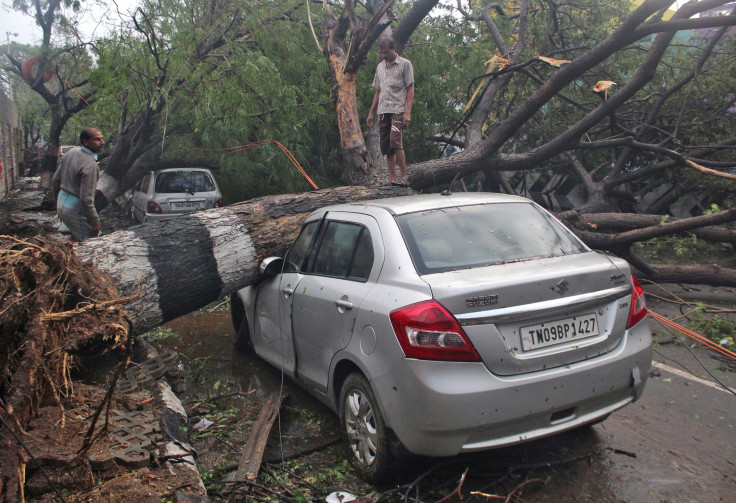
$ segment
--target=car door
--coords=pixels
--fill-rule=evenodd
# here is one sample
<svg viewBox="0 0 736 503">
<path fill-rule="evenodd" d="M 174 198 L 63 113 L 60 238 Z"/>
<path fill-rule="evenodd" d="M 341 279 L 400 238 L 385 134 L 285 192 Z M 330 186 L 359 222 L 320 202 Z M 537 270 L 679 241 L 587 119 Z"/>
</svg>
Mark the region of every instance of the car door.
<svg viewBox="0 0 736 503">
<path fill-rule="evenodd" d="M 290 375 L 294 376 L 295 364 L 294 347 L 292 337 L 291 313 L 293 294 L 304 274 L 303 270 L 307 263 L 308 254 L 311 249 L 321 221 L 317 219 L 306 223 L 294 244 L 286 254 L 282 272 L 274 277 L 265 279 L 259 287 L 255 305 L 254 330 L 251 339 L 255 352 L 262 358 Z"/>
<path fill-rule="evenodd" d="M 335 354 L 347 346 L 354 331 L 357 314 L 363 300 L 374 285 L 383 260 L 383 247 L 377 222 L 371 216 L 349 213 L 330 212 L 320 230 L 320 234 L 308 260 L 307 274 L 301 277 L 293 293 L 292 310 L 292 328 L 297 359 L 297 375 L 300 380 L 324 393 L 327 389 L 330 365 Z"/>
</svg>

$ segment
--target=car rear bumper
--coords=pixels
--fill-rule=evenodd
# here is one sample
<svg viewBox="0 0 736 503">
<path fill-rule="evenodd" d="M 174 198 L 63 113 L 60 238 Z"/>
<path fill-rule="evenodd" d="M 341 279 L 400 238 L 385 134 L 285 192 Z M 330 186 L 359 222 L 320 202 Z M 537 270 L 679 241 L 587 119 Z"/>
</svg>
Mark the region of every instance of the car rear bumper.
<svg viewBox="0 0 736 503">
<path fill-rule="evenodd" d="M 387 373 L 373 379 L 373 383 L 386 421 L 406 448 L 415 455 L 450 456 L 463 452 L 480 451 L 526 441 L 571 429 L 600 419 L 640 397 L 651 367 L 651 336 L 645 321 L 626 332 L 620 344 L 613 351 L 586 361 L 565 366 L 516 376 L 496 376 L 481 363 L 439 362 L 407 359 Z"/>
<path fill-rule="evenodd" d="M 192 211 L 181 212 L 173 213 L 163 213 L 159 214 L 153 213 L 146 213 L 144 216 L 144 222 L 152 222 L 174 218 L 181 216 L 191 214 L 197 210 Z"/>
</svg>

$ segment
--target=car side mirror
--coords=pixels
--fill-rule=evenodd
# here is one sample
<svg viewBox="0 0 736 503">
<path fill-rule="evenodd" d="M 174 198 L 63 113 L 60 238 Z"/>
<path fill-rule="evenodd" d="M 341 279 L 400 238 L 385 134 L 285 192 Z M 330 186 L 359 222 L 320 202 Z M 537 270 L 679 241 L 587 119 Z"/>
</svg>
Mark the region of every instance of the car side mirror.
<svg viewBox="0 0 736 503">
<path fill-rule="evenodd" d="M 280 257 L 268 257 L 261 262 L 259 270 L 261 275 L 268 277 L 272 277 L 281 272 L 283 268 L 284 259 Z"/>
</svg>

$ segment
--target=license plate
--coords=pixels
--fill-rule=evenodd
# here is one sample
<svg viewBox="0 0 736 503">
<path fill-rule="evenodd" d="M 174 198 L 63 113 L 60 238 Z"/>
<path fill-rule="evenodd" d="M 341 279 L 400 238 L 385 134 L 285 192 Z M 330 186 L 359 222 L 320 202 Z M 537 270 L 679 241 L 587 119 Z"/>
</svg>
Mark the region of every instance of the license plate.
<svg viewBox="0 0 736 503">
<path fill-rule="evenodd" d="M 520 328 L 522 347 L 523 351 L 527 351 L 562 343 L 594 336 L 599 335 L 599 329 L 596 315 L 593 313 L 524 327 Z"/>
<path fill-rule="evenodd" d="M 197 209 L 203 207 L 203 203 L 201 202 L 172 202 L 171 205 L 172 209 Z"/>
</svg>

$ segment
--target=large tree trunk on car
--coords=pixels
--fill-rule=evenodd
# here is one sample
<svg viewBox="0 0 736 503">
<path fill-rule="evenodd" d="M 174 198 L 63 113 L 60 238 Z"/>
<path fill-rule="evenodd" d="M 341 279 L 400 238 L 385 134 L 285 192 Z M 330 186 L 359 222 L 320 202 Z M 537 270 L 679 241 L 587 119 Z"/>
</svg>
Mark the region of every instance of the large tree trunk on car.
<svg viewBox="0 0 736 503">
<path fill-rule="evenodd" d="M 344 202 L 411 194 L 411 189 L 388 186 L 375 188 L 348 186 L 305 193 L 268 196 L 220 209 L 194 213 L 165 221 L 148 223 L 77 244 L 74 251 L 84 260 L 92 260 L 94 265 L 112 276 L 122 296 L 134 295 L 141 288 L 140 296 L 124 306 L 139 333 L 200 308 L 257 280 L 260 261 L 265 257 L 283 254 L 295 238 L 306 215 L 317 208 Z"/>
<path fill-rule="evenodd" d="M 95 266 L 112 276 L 122 296 L 134 295 L 141 286 L 141 296 L 124 306 L 139 333 L 200 308 L 257 280 L 260 261 L 267 256 L 282 256 L 295 238 L 307 213 L 327 205 L 368 199 L 411 194 L 411 189 L 388 186 L 372 188 L 357 186 L 347 186 L 299 194 L 267 196 L 224 208 L 195 213 L 164 221 L 140 225 L 76 245 L 76 253 L 84 260 L 92 260 Z M 678 268 L 648 264 L 629 253 L 630 245 L 640 237 L 644 239 L 732 221 L 736 215 L 733 209 L 722 213 L 662 224 L 620 234 L 602 234 L 576 229 L 576 233 L 592 247 L 616 252 L 631 262 L 639 271 L 642 278 L 736 286 L 736 276 L 732 270 L 707 266 Z"/>
<path fill-rule="evenodd" d="M 293 241 L 307 213 L 327 205 L 368 199 L 411 194 L 411 189 L 388 186 L 372 188 L 357 186 L 347 186 L 305 193 L 268 196 L 220 209 L 195 213 L 169 220 L 141 225 L 78 244 L 74 248 L 81 259 L 93 261 L 94 265 L 112 276 L 122 296 L 134 295 L 141 286 L 141 296 L 124 306 L 139 333 L 202 307 L 256 281 L 260 262 L 263 258 L 276 255 L 281 256 Z M 642 278 L 736 286 L 736 277 L 732 270 L 705 266 L 675 269 L 655 264 L 647 264 L 630 253 L 630 245 L 640 237 L 644 239 L 733 221 L 736 212 L 731 211 L 658 225 L 619 234 L 601 234 L 575 228 L 576 233 L 592 247 L 616 252 L 631 262 L 639 271 Z"/>
</svg>

